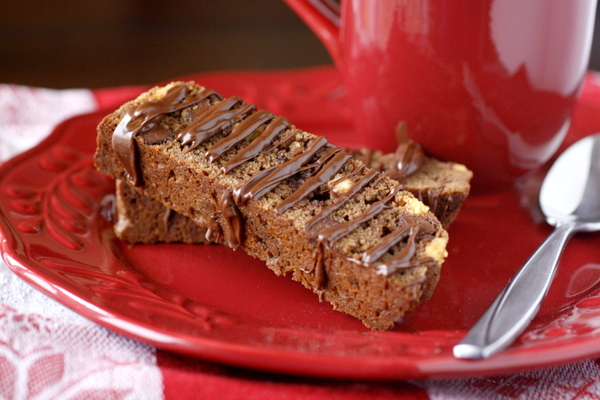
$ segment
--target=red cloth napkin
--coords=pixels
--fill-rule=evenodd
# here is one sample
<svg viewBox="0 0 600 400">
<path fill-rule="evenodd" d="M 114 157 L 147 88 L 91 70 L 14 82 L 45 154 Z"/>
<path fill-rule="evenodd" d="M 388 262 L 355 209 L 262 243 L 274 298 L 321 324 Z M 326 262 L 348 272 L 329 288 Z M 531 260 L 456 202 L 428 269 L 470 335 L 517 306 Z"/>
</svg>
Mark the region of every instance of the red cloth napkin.
<svg viewBox="0 0 600 400">
<path fill-rule="evenodd" d="M 111 332 L 82 318 L 24 284 L 0 261 L 0 399 L 291 399 L 440 399 L 600 399 L 600 366 L 597 361 L 590 360 L 564 366 L 503 376 L 433 381 L 387 382 L 340 381 L 282 375 L 226 366 L 165 352 Z M 101 109 L 109 110 L 134 97 L 145 87 L 123 87 L 98 90 L 52 90 L 0 84 L 0 162 L 34 145 L 45 137 L 57 123 L 72 115 Z M 586 83 L 584 100 L 577 106 L 583 111 L 600 105 L 600 77 L 590 73 Z M 585 130 L 592 129 L 595 121 L 578 117 L 577 122 Z M 208 74 L 203 81 L 209 87 L 211 78 Z"/>
</svg>

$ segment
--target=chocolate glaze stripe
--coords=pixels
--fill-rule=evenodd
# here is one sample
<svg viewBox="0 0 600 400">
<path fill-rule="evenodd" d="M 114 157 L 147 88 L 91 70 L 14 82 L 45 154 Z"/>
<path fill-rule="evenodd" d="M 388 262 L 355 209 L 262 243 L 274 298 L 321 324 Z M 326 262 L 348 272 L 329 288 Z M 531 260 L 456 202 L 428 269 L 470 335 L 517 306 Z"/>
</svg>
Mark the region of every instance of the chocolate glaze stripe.
<svg viewBox="0 0 600 400">
<path fill-rule="evenodd" d="M 185 108 L 213 97 L 223 99 L 220 95 L 214 91 L 205 89 L 193 96 L 187 98 L 188 89 L 183 85 L 175 85 L 167 90 L 166 94 L 158 100 L 145 103 L 127 109 L 123 118 L 114 131 L 112 137 L 112 143 L 116 156 L 123 165 L 125 170 L 128 174 L 130 183 L 136 186 L 141 184 L 138 161 L 137 149 L 135 145 L 135 137 L 142 133 L 158 130 L 167 137 L 171 134 L 158 124 L 166 114 Z"/>
<path fill-rule="evenodd" d="M 222 168 L 223 173 L 227 173 L 244 162 L 256 156 L 269 147 L 273 142 L 273 140 L 290 127 L 290 123 L 284 117 L 278 116 L 271 121 L 267 126 L 264 131 L 247 146 L 230 159 Z"/>
<path fill-rule="evenodd" d="M 305 229 L 310 230 L 329 215 L 333 212 L 340 208 L 353 196 L 366 186 L 380 174 L 374 170 L 370 170 L 362 177 L 346 192 L 341 196 L 332 204 L 328 207 L 324 209 L 305 224 Z M 353 172 L 357 173 L 365 167 L 362 166 Z"/>
<path fill-rule="evenodd" d="M 430 209 L 434 214 L 438 215 L 442 215 L 451 212 L 453 204 L 454 206 L 454 197 L 450 194 L 447 195 L 445 201 L 441 201 L 441 191 L 438 189 L 428 189 L 426 192 L 420 191 L 415 195 L 420 201 L 425 202 L 429 205 Z"/>
<path fill-rule="evenodd" d="M 298 172 L 299 168 L 306 164 L 314 157 L 316 153 L 329 143 L 324 137 L 317 137 L 311 141 L 307 149 L 280 165 L 275 166 L 262 171 L 255 175 L 246 183 L 234 191 L 234 197 L 237 205 L 243 205 L 250 199 L 256 200 L 263 196 L 284 180 L 292 176 Z"/>
<path fill-rule="evenodd" d="M 321 239 L 317 239 L 317 249 L 314 260 L 314 264 L 311 270 L 306 272 L 312 272 L 314 269 L 314 286 L 317 290 L 321 290 L 325 288 L 327 281 L 327 274 L 325 268 L 325 252 L 326 248 L 325 244 L 325 240 Z M 320 292 L 319 294 L 319 299 L 322 300 Z"/>
<path fill-rule="evenodd" d="M 252 114 L 233 129 L 231 133 L 220 140 L 208 149 L 206 156 L 211 163 L 213 162 L 224 153 L 254 133 L 259 127 L 275 118 L 273 113 L 263 110 L 259 110 Z"/>
<path fill-rule="evenodd" d="M 425 157 L 421 147 L 412 141 L 408 140 L 405 142 L 400 143 L 394 155 L 394 164 L 388 173 L 391 178 L 403 182 L 409 176 L 418 170 L 422 165 Z"/>
<path fill-rule="evenodd" d="M 331 157 L 341 151 L 341 150 L 333 146 L 327 145 L 321 156 L 313 162 L 305 164 L 295 172 L 298 173 L 308 170 L 312 169 L 314 173 L 320 169 L 324 164 L 326 164 Z"/>
<path fill-rule="evenodd" d="M 420 145 L 409 139 L 407 124 L 403 120 L 397 125 L 395 134 L 397 141 L 399 144 L 394 154 L 394 163 L 391 170 L 388 174 L 393 178 L 403 183 L 408 175 L 409 176 L 418 170 L 422 165 L 424 163 L 425 157 L 423 150 Z"/>
<path fill-rule="evenodd" d="M 280 214 L 290 208 L 309 195 L 320 186 L 330 180 L 352 156 L 348 154 L 338 152 L 330 161 L 313 176 L 308 179 L 294 192 L 280 203 L 276 208 L 276 212 Z"/>
<path fill-rule="evenodd" d="M 394 256 L 394 257 L 383 264 L 377 267 L 379 274 L 388 275 L 400 269 L 412 267 L 410 261 L 416 252 L 416 238 L 420 230 L 419 225 L 411 225 L 397 230 L 397 231 L 402 230 L 396 236 L 401 236 L 404 238 L 404 234 L 408 229 L 409 237 L 406 244 L 399 253 Z"/>
<path fill-rule="evenodd" d="M 255 104 L 245 104 L 238 96 L 234 96 L 221 101 L 198 117 L 194 122 L 180 132 L 177 137 L 183 146 L 190 145 L 185 151 L 189 151 L 197 147 L 210 138 L 220 133 L 229 131 L 235 123 L 240 122 L 253 113 L 256 109 Z"/>
<path fill-rule="evenodd" d="M 243 229 L 242 216 L 233 199 L 233 191 L 228 188 L 224 192 L 218 202 L 218 206 L 228 228 L 226 240 L 231 248 L 236 249 L 243 241 L 242 235 Z"/>
<path fill-rule="evenodd" d="M 205 239 L 210 242 L 215 243 L 220 243 L 223 236 L 222 230 L 217 220 L 217 214 L 213 212 L 207 222 L 208 226 L 205 235 Z"/>
<path fill-rule="evenodd" d="M 416 224 L 411 224 L 409 225 L 401 226 L 395 230 L 392 234 L 387 235 L 380 243 L 363 253 L 362 260 L 361 260 L 363 264 L 368 265 L 379 259 L 392 247 L 408 236 L 414 231 L 418 230 L 419 226 Z"/>
<path fill-rule="evenodd" d="M 318 233 L 318 240 L 326 240 L 328 245 L 331 245 L 338 240 L 347 235 L 363 223 L 373 219 L 376 216 L 389 207 L 387 203 L 392 200 L 401 188 L 401 185 L 398 184 L 385 198 L 374 203 L 361 215 L 351 220 L 329 228 L 328 228 Z"/>
</svg>

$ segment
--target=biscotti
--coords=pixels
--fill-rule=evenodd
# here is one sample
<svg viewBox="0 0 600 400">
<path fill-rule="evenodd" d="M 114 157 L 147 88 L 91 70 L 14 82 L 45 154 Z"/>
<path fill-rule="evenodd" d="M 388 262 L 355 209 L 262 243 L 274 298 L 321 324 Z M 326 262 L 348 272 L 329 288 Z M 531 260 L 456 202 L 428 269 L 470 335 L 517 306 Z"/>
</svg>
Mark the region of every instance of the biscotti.
<svg viewBox="0 0 600 400">
<path fill-rule="evenodd" d="M 120 239 L 133 244 L 138 243 L 152 244 L 157 243 L 172 243 L 176 242 L 202 244 L 211 244 L 206 238 L 206 228 L 197 224 L 192 220 L 166 207 L 160 202 L 138 193 L 132 186 L 121 180 L 116 180 L 116 213 L 117 221 L 114 226 L 115 235 Z"/>
<path fill-rule="evenodd" d="M 188 218 L 164 206 L 160 201 L 156 201 L 141 194 L 124 181 L 118 180 L 116 186 L 116 199 L 117 221 L 115 231 L 117 237 L 133 244 L 138 243 L 151 244 L 159 242 L 169 243 L 176 242 L 204 244 L 210 243 L 206 238 L 206 229 L 198 225 Z M 446 230 L 454 221 L 469 193 L 472 174 L 464 165 L 450 162 L 443 162 L 427 156 L 418 170 L 404 179 L 403 188 L 410 192 L 431 209 Z M 383 171 L 391 171 L 398 162 L 395 154 L 385 154 L 367 149 L 351 151 L 352 155 L 373 168 Z"/>
<path fill-rule="evenodd" d="M 409 140 L 405 130 L 400 124 L 397 135 L 399 143 L 397 152 L 384 154 L 379 151 L 368 149 L 352 150 L 351 154 L 368 166 L 379 171 L 384 171 L 393 179 L 397 180 L 403 185 L 403 189 L 410 192 L 421 201 L 430 208 L 431 212 L 437 217 L 446 229 L 454 222 L 470 192 L 470 182 L 474 174 L 464 164 L 442 161 L 425 155 L 419 145 Z"/>
<path fill-rule="evenodd" d="M 397 152 L 385 154 L 365 148 L 358 150 L 345 149 L 366 165 L 380 171 L 386 171 L 392 178 L 402 181 L 403 188 L 409 191 L 430 208 L 443 225 L 447 229 L 455 219 L 469 194 L 472 172 L 461 164 L 441 161 L 424 155 L 420 163 L 416 164 L 416 170 L 397 167 L 405 162 L 408 139 L 405 129 L 400 124 L 397 135 L 399 143 Z M 116 186 L 117 223 L 115 225 L 115 234 L 121 239 L 132 243 L 181 242 L 188 243 L 207 244 L 206 229 L 196 224 L 186 217 L 139 193 L 124 181 L 118 180 Z"/>
<path fill-rule="evenodd" d="M 416 171 L 399 171 L 398 166 L 406 154 L 404 145 L 408 138 L 399 138 L 400 143 L 397 152 L 386 154 L 368 149 L 346 150 L 366 165 L 380 171 L 386 171 L 392 178 L 402 181 L 403 189 L 409 191 L 431 209 L 446 230 L 455 219 L 469 194 L 472 172 L 461 164 L 450 162 L 443 162 L 433 158 L 424 156 Z M 115 232 L 118 237 L 131 243 L 181 242 L 188 243 L 207 243 L 206 230 L 180 214 L 167 208 L 159 201 L 154 201 L 139 193 L 125 182 L 118 179 L 116 192 L 118 221 L 115 225 Z"/>
<path fill-rule="evenodd" d="M 439 278 L 441 266 L 446 256 L 447 232 L 427 207 L 385 174 L 370 168 L 334 146 L 325 139 L 300 130 L 283 118 L 245 103 L 238 97 L 223 98 L 218 94 L 193 83 L 176 82 L 166 86 L 152 89 L 105 118 L 98 127 L 98 147 L 95 157 L 96 166 L 114 178 L 128 181 L 138 192 L 191 219 L 208 230 L 207 237 L 213 241 L 224 240 L 232 249 L 240 248 L 263 261 L 278 275 L 289 274 L 338 310 L 352 315 L 374 330 L 390 329 L 399 318 L 431 296 Z"/>
</svg>

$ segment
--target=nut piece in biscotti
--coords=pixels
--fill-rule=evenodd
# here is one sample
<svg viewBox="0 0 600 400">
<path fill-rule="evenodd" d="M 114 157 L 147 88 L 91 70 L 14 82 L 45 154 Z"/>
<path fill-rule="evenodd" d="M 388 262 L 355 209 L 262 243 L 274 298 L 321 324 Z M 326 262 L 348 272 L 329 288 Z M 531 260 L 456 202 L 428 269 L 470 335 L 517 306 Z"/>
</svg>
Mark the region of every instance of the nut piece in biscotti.
<svg viewBox="0 0 600 400">
<path fill-rule="evenodd" d="M 446 256 L 447 232 L 426 206 L 384 173 L 369 168 L 325 139 L 300 130 L 283 118 L 246 103 L 238 97 L 223 98 L 217 93 L 193 83 L 174 82 L 166 86 L 154 88 L 105 117 L 98 127 L 98 146 L 95 158 L 96 167 L 114 178 L 128 181 L 139 192 L 186 216 L 208 229 L 207 237 L 213 241 L 224 240 L 232 249 L 240 248 L 263 261 L 278 275 L 289 274 L 338 310 L 353 315 L 374 331 L 390 329 L 399 318 L 431 296 L 439 278 L 441 266 Z"/>
</svg>

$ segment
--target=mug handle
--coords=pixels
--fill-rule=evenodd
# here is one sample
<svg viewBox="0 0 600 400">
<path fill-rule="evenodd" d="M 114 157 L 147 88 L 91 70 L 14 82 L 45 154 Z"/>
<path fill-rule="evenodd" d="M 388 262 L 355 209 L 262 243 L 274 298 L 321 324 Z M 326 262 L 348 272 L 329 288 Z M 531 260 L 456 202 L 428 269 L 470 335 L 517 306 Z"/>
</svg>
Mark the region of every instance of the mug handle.
<svg viewBox="0 0 600 400">
<path fill-rule="evenodd" d="M 325 46 L 331 56 L 336 64 L 341 63 L 341 48 L 339 40 L 340 22 L 340 7 L 338 2 L 334 0 L 284 0 L 287 4 L 307 25 L 312 30 Z"/>
</svg>

